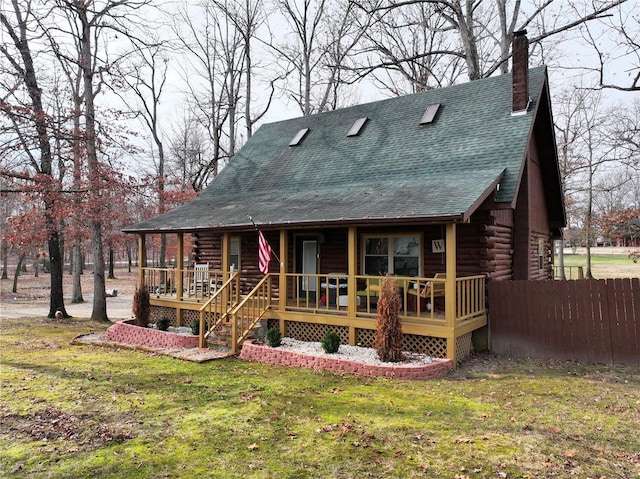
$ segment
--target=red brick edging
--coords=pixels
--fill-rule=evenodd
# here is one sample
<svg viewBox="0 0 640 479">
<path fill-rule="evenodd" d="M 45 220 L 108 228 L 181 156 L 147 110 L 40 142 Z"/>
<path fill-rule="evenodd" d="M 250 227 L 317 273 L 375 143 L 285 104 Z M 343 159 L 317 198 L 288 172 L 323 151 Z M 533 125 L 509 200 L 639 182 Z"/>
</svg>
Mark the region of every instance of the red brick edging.
<svg viewBox="0 0 640 479">
<path fill-rule="evenodd" d="M 121 320 L 107 329 L 105 338 L 109 341 L 129 343 L 141 345 L 162 347 L 175 348 L 197 348 L 199 345 L 199 336 L 172 333 L 149 328 L 145 328 L 132 324 L 133 320 Z"/>
<path fill-rule="evenodd" d="M 326 370 L 341 373 L 351 373 L 365 376 L 380 377 L 387 377 L 403 379 L 418 379 L 423 380 L 439 378 L 445 375 L 454 367 L 450 359 L 435 360 L 428 364 L 388 364 L 378 365 L 363 363 L 336 357 L 318 356 L 256 344 L 252 341 L 247 341 L 243 343 L 240 355 L 241 359 L 259 362 L 266 364 L 293 367 L 302 367 L 317 370 Z"/>
</svg>

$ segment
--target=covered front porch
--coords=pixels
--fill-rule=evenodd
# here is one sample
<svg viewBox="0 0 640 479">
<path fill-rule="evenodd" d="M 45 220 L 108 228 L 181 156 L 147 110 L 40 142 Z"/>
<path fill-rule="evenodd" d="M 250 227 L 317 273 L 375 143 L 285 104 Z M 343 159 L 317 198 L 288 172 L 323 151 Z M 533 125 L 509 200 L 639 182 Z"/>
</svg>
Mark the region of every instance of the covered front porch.
<svg viewBox="0 0 640 479">
<path fill-rule="evenodd" d="M 176 233 L 177 242 L 175 264 L 164 268 L 141 266 L 138 281 L 151 293 L 151 304 L 158 312 L 173 318 L 177 325 L 187 325 L 196 319 L 200 321 L 201 346 L 205 347 L 212 338 L 225 336 L 232 351 L 236 352 L 257 326 L 279 327 L 282 335 L 318 341 L 327 330 L 336 330 L 344 344 L 371 346 L 375 334 L 379 285 L 383 275 L 363 274 L 363 248 L 358 248 L 360 231 L 354 226 L 345 228 L 346 271 L 337 272 L 305 272 L 295 257 L 296 236 L 286 229 L 279 230 L 279 248 L 274 248 L 275 256 L 279 257 L 278 270 L 262 276 L 242 267 L 238 270 L 235 262 L 240 260 L 231 242 L 239 233 L 221 233 L 219 268 L 215 269 L 201 263 L 184 264 L 184 233 Z M 455 360 L 465 356 L 471 348 L 471 332 L 488 324 L 485 303 L 485 274 L 457 276 L 456 271 L 456 223 L 450 223 L 443 229 L 447 235 L 443 240 L 443 271 L 434 274 L 412 275 L 392 274 L 397 280 L 402 303 L 400 315 L 408 349 Z M 145 255 L 145 234 L 139 234 L 139 251 Z M 141 264 L 147 264 L 142 255 Z"/>
</svg>

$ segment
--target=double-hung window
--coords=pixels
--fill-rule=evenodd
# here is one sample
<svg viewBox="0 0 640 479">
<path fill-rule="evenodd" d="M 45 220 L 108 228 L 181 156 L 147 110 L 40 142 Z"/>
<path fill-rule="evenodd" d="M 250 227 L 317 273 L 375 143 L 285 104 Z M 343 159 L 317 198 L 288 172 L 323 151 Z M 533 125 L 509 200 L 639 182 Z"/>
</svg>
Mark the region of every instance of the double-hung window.
<svg viewBox="0 0 640 479">
<path fill-rule="evenodd" d="M 389 274 L 412 277 L 419 276 L 421 272 L 420 263 L 420 235 L 377 235 L 364 237 L 364 249 L 363 274 L 375 276 Z"/>
</svg>

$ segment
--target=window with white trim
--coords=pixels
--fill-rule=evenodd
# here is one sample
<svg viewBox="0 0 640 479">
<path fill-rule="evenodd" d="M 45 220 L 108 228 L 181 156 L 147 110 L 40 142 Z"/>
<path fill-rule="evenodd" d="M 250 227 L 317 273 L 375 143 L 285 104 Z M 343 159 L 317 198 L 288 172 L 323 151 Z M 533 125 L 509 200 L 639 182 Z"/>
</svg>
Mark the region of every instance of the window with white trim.
<svg viewBox="0 0 640 479">
<path fill-rule="evenodd" d="M 389 274 L 400 276 L 408 276 L 413 277 L 420 276 L 421 272 L 420 235 L 377 235 L 375 236 L 369 236 L 364 238 L 364 245 L 363 274 L 376 276 L 380 275 Z"/>
</svg>

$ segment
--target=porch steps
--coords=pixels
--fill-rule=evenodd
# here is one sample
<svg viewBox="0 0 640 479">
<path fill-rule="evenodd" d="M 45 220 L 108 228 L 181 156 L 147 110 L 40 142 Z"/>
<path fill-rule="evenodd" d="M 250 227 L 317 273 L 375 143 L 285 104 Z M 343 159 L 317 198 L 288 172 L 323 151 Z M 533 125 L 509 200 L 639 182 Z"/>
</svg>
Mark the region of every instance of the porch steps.
<svg viewBox="0 0 640 479">
<path fill-rule="evenodd" d="M 218 348 L 222 348 L 226 350 L 231 350 L 232 334 L 232 326 L 231 322 L 226 321 L 221 323 L 222 329 L 215 332 L 214 335 L 209 337 L 207 341 L 208 344 L 213 345 Z M 255 338 L 255 331 L 259 328 L 257 327 L 246 336 L 244 340 L 249 340 Z"/>
</svg>

